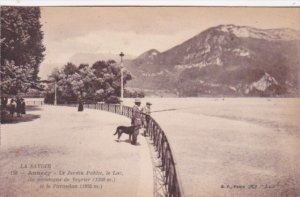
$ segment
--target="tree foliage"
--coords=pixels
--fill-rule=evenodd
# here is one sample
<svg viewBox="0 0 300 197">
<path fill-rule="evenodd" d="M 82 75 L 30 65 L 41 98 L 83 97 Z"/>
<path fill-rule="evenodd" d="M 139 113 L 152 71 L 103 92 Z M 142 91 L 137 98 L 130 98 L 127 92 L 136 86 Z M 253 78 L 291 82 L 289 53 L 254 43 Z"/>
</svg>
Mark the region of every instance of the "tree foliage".
<svg viewBox="0 0 300 197">
<path fill-rule="evenodd" d="M 38 73 L 40 64 L 43 60 L 44 56 L 43 53 L 45 49 L 42 43 L 43 33 L 41 30 L 40 15 L 40 9 L 37 7 L 1 7 L 1 84 L 1 92 L 9 94 L 16 94 L 19 92 L 27 92 L 29 88 L 40 88 Z"/>
<path fill-rule="evenodd" d="M 97 61 L 91 67 L 87 64 L 81 64 L 77 66 L 71 63 L 67 63 L 63 68 L 59 69 L 55 69 L 49 77 L 49 81 L 53 81 L 53 83 L 50 83 L 48 87 L 48 91 L 45 102 L 53 103 L 54 95 L 54 81 L 57 85 L 57 95 L 58 103 L 66 103 L 77 102 L 78 99 L 81 98 L 88 102 L 106 101 L 112 96 L 120 96 L 121 76 L 121 68 L 117 65 L 115 61 L 110 60 L 108 61 Z M 125 70 L 123 73 L 123 84 L 125 85 L 128 80 L 131 80 L 131 75 Z"/>
</svg>

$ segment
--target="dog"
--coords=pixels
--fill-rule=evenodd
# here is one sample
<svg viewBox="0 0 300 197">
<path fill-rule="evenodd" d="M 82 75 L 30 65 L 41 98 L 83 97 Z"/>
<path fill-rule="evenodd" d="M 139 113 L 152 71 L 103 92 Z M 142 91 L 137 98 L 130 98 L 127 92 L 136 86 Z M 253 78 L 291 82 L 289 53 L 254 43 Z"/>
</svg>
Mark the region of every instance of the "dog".
<svg viewBox="0 0 300 197">
<path fill-rule="evenodd" d="M 120 138 L 123 133 L 125 133 L 129 135 L 129 140 L 132 144 L 132 135 L 134 134 L 135 128 L 137 126 L 120 126 L 116 128 L 116 132 L 112 135 L 114 135 L 118 134 L 118 142 Z"/>
</svg>

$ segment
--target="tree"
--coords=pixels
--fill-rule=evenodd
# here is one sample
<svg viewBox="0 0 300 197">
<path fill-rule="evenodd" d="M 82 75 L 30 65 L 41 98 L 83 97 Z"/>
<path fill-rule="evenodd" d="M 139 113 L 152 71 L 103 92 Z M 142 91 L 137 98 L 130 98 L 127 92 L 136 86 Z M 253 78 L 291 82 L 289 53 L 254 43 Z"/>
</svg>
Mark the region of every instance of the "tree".
<svg viewBox="0 0 300 197">
<path fill-rule="evenodd" d="M 86 64 L 82 64 L 77 67 L 77 66 L 71 63 L 67 63 L 62 69 L 55 69 L 49 78 L 49 81 L 56 81 L 58 87 L 57 89 L 58 103 L 71 102 L 76 102 L 79 98 L 83 98 L 87 102 L 107 101 L 111 96 L 120 97 L 121 75 L 121 70 L 114 60 L 110 60 L 106 62 L 104 61 L 98 61 L 94 63 L 91 67 Z M 54 87 L 53 83 L 48 85 L 48 91 L 45 102 L 53 103 L 54 93 Z M 131 75 L 126 71 L 124 71 L 123 83 L 126 84 L 127 80 L 131 80 Z"/>
<path fill-rule="evenodd" d="M 98 89 L 103 89 L 103 93 L 101 94 L 104 99 L 108 98 L 111 96 L 120 96 L 121 90 L 121 70 L 120 66 L 118 66 L 114 60 L 108 60 L 107 62 L 103 61 L 99 61 L 95 62 L 92 66 L 92 68 L 94 71 L 95 76 L 101 80 L 97 84 L 95 88 Z M 127 81 L 131 80 L 133 78 L 127 70 L 123 71 L 123 82 L 125 88 L 125 86 Z"/>
<path fill-rule="evenodd" d="M 43 61 L 45 48 L 42 43 L 43 33 L 41 30 L 40 17 L 40 9 L 37 7 L 1 7 L 1 59 L 1 93 L 16 94 L 19 92 L 27 92 L 29 88 L 36 88 L 41 89 L 42 87 L 39 83 L 39 79 L 38 75 L 40 63 Z"/>
</svg>

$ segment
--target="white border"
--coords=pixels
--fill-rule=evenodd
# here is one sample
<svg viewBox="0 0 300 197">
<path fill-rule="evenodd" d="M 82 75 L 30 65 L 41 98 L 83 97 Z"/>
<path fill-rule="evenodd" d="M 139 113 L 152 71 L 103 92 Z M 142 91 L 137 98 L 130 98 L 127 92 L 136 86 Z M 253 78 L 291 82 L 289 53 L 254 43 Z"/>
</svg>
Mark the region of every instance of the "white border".
<svg viewBox="0 0 300 197">
<path fill-rule="evenodd" d="M 20 6 L 253 6 L 282 7 L 291 6 L 296 7 L 300 6 L 300 0 L 1 0 L 1 5 Z"/>
</svg>

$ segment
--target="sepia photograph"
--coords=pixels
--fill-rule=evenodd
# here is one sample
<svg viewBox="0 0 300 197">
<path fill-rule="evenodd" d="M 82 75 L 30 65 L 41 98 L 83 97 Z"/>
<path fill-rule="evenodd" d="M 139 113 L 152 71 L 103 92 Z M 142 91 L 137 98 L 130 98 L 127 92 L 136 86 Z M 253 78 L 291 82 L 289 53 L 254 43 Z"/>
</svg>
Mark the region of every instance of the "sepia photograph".
<svg viewBox="0 0 300 197">
<path fill-rule="evenodd" d="M 1 6 L 1 118 L 0 141 L 0 197 L 198 197 L 300 197 L 300 7 L 150 6 L 12 6 Z"/>
</svg>

